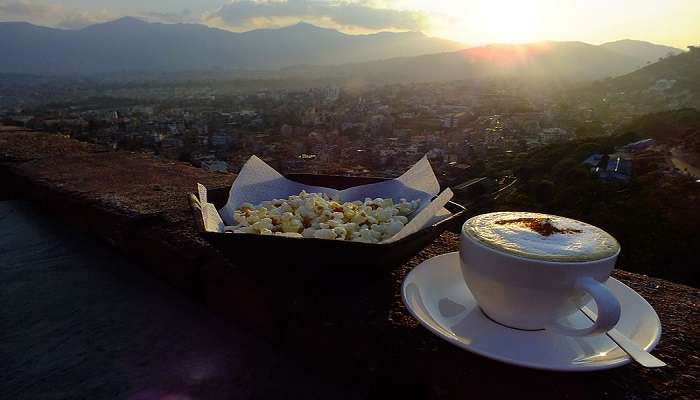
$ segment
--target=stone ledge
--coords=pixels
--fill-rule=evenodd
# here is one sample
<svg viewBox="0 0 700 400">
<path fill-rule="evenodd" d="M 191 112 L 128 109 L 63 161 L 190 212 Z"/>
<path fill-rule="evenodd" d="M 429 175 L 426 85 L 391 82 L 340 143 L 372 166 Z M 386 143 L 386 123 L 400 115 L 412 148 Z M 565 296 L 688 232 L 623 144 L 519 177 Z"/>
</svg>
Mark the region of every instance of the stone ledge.
<svg viewBox="0 0 700 400">
<path fill-rule="evenodd" d="M 457 235 L 446 233 L 371 291 L 391 297 L 388 307 L 377 307 L 369 298 L 359 299 L 352 310 L 345 304 L 308 295 L 301 295 L 292 299 L 248 276 L 219 256 L 215 250 L 195 232 L 185 193 L 192 192 L 197 181 L 211 188 L 229 186 L 234 175 L 209 173 L 182 163 L 158 160 L 149 155 L 111 151 L 56 135 L 5 129 L 0 130 L 0 171 L 6 196 L 17 192 L 65 221 L 108 241 L 158 276 L 206 304 L 214 311 L 253 331 L 263 334 L 282 350 L 295 352 L 304 363 L 322 363 L 319 372 L 332 378 L 342 374 L 345 379 L 375 382 L 378 393 L 422 395 L 432 398 L 498 397 L 527 395 L 545 398 L 630 398 L 635 399 L 678 398 L 697 398 L 700 373 L 700 351 L 693 345 L 698 343 L 700 290 L 619 270 L 614 275 L 642 294 L 657 310 L 662 322 L 664 334 L 655 353 L 670 364 L 666 368 L 650 370 L 631 365 L 607 372 L 567 374 L 526 370 L 497 363 L 457 349 L 431 335 L 408 314 L 400 299 L 400 282 L 411 268 L 429 257 L 458 249 Z"/>
</svg>

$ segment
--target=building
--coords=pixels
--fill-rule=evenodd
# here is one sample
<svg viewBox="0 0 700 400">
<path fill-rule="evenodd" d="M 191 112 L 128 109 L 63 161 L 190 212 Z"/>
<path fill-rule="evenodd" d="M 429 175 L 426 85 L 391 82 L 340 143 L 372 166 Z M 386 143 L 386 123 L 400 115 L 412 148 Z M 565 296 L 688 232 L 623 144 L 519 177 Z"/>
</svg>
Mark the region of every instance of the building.
<svg viewBox="0 0 700 400">
<path fill-rule="evenodd" d="M 618 152 L 633 153 L 645 150 L 652 146 L 656 144 L 656 140 L 649 138 L 637 141 L 620 147 L 616 149 Z"/>
<path fill-rule="evenodd" d="M 591 167 L 590 169 L 592 174 L 602 180 L 607 181 L 611 181 L 628 182 L 632 175 L 632 165 L 631 160 L 627 159 L 621 154 L 614 154 L 610 155 L 597 153 L 592 155 L 582 162 L 583 164 Z"/>
<path fill-rule="evenodd" d="M 233 143 L 233 139 L 231 136 L 224 133 L 220 133 L 213 135 L 209 138 L 209 142 L 210 146 L 217 148 L 221 148 L 229 146 Z"/>
<path fill-rule="evenodd" d="M 198 160 L 200 163 L 200 167 L 211 172 L 220 172 L 224 173 L 228 171 L 228 163 L 217 159 L 211 155 L 209 156 L 203 157 Z"/>
<path fill-rule="evenodd" d="M 547 143 L 552 143 L 556 141 L 564 140 L 568 138 L 568 133 L 565 129 L 561 128 L 546 128 L 540 133 L 541 141 L 546 144 Z"/>
<path fill-rule="evenodd" d="M 618 156 L 611 156 L 607 163 L 605 169 L 599 169 L 596 171 L 599 178 L 608 181 L 618 181 L 625 182 L 629 181 L 632 173 L 631 168 L 631 161 Z"/>
<path fill-rule="evenodd" d="M 598 153 L 595 153 L 590 156 L 584 160 L 582 164 L 592 167 L 596 167 L 600 164 L 603 157 L 603 155 Z"/>
</svg>

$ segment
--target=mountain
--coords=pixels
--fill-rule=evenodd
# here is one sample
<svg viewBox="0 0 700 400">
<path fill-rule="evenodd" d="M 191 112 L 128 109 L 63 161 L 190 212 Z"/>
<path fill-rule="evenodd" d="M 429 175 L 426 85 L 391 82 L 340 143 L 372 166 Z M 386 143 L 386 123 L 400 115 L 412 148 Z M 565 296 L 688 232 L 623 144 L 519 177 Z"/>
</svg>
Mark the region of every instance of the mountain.
<svg viewBox="0 0 700 400">
<path fill-rule="evenodd" d="M 600 46 L 612 51 L 637 59 L 642 66 L 648 63 L 653 63 L 657 61 L 661 58 L 682 53 L 683 50 L 668 46 L 654 44 L 649 42 L 635 40 L 626 39 L 617 41 L 605 43 Z"/>
<path fill-rule="evenodd" d="M 635 105 L 638 110 L 646 112 L 687 108 L 700 108 L 700 47 L 690 46 L 689 51 L 673 56 L 667 57 L 659 61 L 627 74 L 595 84 L 589 89 L 594 97 L 607 98 L 609 102 L 617 102 Z"/>
<path fill-rule="evenodd" d="M 125 71 L 175 71 L 213 69 L 273 69 L 300 64 L 337 64 L 433 53 L 464 48 L 460 43 L 428 37 L 421 33 L 413 32 L 394 33 L 388 32 L 364 35 L 350 35 L 304 23 L 280 29 L 261 29 L 240 33 L 236 33 L 196 24 L 172 24 L 150 23 L 131 17 L 125 17 L 114 21 L 94 25 L 78 30 L 63 30 L 37 26 L 21 22 L 0 22 L 0 72 L 54 75 L 81 75 Z"/>
<path fill-rule="evenodd" d="M 461 51 L 350 64 L 335 66 L 299 66 L 287 68 L 275 73 L 275 77 L 288 78 L 307 79 L 311 77 L 320 78 L 356 79 L 376 83 L 383 83 L 421 81 L 446 81 L 468 79 L 514 77 L 567 81 L 589 81 L 618 76 L 633 71 L 643 65 L 638 58 L 610 50 L 603 46 L 597 46 L 581 42 L 561 42 L 550 41 L 528 44 L 497 44 L 466 49 Z"/>
<path fill-rule="evenodd" d="M 589 81 L 626 74 L 679 49 L 638 41 L 624 40 L 596 46 L 580 42 L 546 42 L 513 45 L 497 44 L 454 51 L 463 47 L 458 43 L 428 37 L 418 32 L 391 33 L 387 32 L 365 35 L 350 35 L 304 23 L 278 29 L 261 29 L 240 33 L 236 33 L 196 24 L 172 24 L 150 23 L 134 18 L 126 17 L 113 21 L 94 25 L 78 30 L 62 30 L 14 22 L 0 23 L 0 73 L 12 73 L 71 76 L 138 72 L 145 74 L 193 71 L 202 76 L 228 71 L 234 76 L 243 78 L 354 79 L 378 83 L 425 81 L 441 81 L 512 76 L 570 81 Z"/>
<path fill-rule="evenodd" d="M 700 94 L 700 47 L 694 47 L 690 46 L 690 51 L 673 56 L 665 58 L 657 62 L 630 73 L 605 82 L 603 86 L 610 90 L 625 91 L 645 90 L 655 86 L 657 82 L 663 80 L 670 81 L 674 81 L 670 89 L 674 91 L 690 90 L 694 93 Z"/>
</svg>

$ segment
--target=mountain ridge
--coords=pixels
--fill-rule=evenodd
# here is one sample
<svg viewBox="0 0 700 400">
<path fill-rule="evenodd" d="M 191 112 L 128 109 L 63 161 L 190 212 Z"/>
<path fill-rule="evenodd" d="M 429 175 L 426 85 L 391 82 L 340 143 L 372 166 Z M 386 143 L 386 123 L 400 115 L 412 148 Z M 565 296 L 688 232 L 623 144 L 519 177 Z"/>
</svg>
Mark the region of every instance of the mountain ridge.
<svg viewBox="0 0 700 400">
<path fill-rule="evenodd" d="M 646 42 L 627 39 L 595 45 L 579 41 L 545 41 L 521 44 L 495 44 L 466 48 L 458 43 L 429 37 L 420 32 L 383 32 L 371 34 L 353 35 L 303 22 L 281 28 L 265 28 L 242 32 L 232 32 L 199 24 L 181 23 L 173 24 L 148 22 L 134 17 L 124 17 L 74 30 L 43 27 L 22 22 L 0 23 L 0 73 L 24 73 L 40 75 L 83 76 L 139 71 L 151 73 L 167 73 L 188 71 L 229 70 L 246 77 L 311 79 L 318 78 L 360 79 L 378 83 L 410 81 L 440 81 L 515 75 L 579 81 L 595 80 L 626 74 L 656 60 L 659 55 L 681 50 Z"/>
<path fill-rule="evenodd" d="M 620 53 L 602 46 L 598 46 L 579 41 L 542 41 L 528 44 L 492 44 L 456 51 L 410 57 L 401 57 L 383 60 L 332 66 L 293 66 L 280 70 L 276 77 L 281 78 L 306 79 L 312 76 L 318 78 L 359 79 L 374 83 L 396 83 L 404 81 L 420 82 L 509 77 L 516 76 L 528 78 L 567 81 L 593 81 L 626 74 L 646 65 L 646 60 Z"/>
<path fill-rule="evenodd" d="M 258 29 L 245 32 L 232 32 L 199 24 L 176 24 L 150 23 L 131 16 L 74 30 L 66 30 L 39 26 L 26 23 L 0 22 L 0 51 L 4 56 L 0 61 L 0 72 L 11 73 L 15 72 L 70 76 L 133 70 L 170 71 L 214 68 L 270 70 L 303 63 L 323 65 L 365 61 L 401 56 L 413 56 L 463 48 L 463 44 L 410 32 L 389 32 L 361 35 L 351 35 L 306 23 L 275 29 Z"/>
<path fill-rule="evenodd" d="M 607 97 L 613 101 L 622 101 L 628 104 L 635 104 L 640 110 L 653 111 L 659 111 L 683 108 L 700 108 L 700 47 L 690 47 L 690 51 L 664 58 L 656 62 L 634 71 L 617 77 L 594 84 L 589 90 L 595 97 L 602 98 Z"/>
<path fill-rule="evenodd" d="M 662 45 L 644 41 L 629 39 L 622 39 L 617 41 L 607 42 L 600 45 L 600 46 L 616 52 L 641 59 L 649 63 L 658 61 L 658 59 L 666 57 L 670 55 L 676 55 L 681 53 L 684 51 L 670 46 Z"/>
</svg>

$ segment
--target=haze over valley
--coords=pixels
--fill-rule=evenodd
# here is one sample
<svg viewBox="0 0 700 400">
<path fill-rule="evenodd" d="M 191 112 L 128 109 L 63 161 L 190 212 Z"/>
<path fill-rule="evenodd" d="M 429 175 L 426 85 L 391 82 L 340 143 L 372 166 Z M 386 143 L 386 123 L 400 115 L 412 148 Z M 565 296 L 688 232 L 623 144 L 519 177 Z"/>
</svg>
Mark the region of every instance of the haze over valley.
<svg viewBox="0 0 700 400">
<path fill-rule="evenodd" d="M 75 30 L 66 30 L 36 26 L 28 23 L 0 23 L 0 50 L 4 56 L 0 62 L 0 72 L 20 72 L 44 75 L 74 76 L 123 71 L 156 71 L 167 72 L 218 68 L 230 70 L 245 69 L 273 69 L 302 64 L 330 65 L 405 56 L 412 56 L 461 49 L 464 45 L 456 42 L 428 37 L 418 32 L 386 32 L 364 35 L 350 35 L 305 23 L 301 23 L 278 29 L 261 29 L 237 33 L 195 24 L 174 24 L 150 23 L 131 17 L 124 18 Z"/>
<path fill-rule="evenodd" d="M 681 49 L 641 41 L 625 40 L 596 45 L 581 42 L 549 41 L 526 44 L 497 44 L 473 47 L 447 40 L 432 38 L 418 32 L 385 32 L 363 35 L 351 35 L 305 23 L 277 29 L 262 29 L 237 33 L 195 24 L 175 24 L 149 23 L 136 18 L 127 17 L 75 30 L 65 30 L 12 22 L 0 23 L 0 73 L 30 74 L 65 77 L 91 76 L 118 73 L 171 73 L 196 72 L 187 76 L 201 79 L 224 74 L 229 78 L 280 79 L 359 79 L 374 83 L 441 81 L 519 76 L 579 81 L 595 80 L 625 74 L 666 56 L 681 53 Z"/>
</svg>

